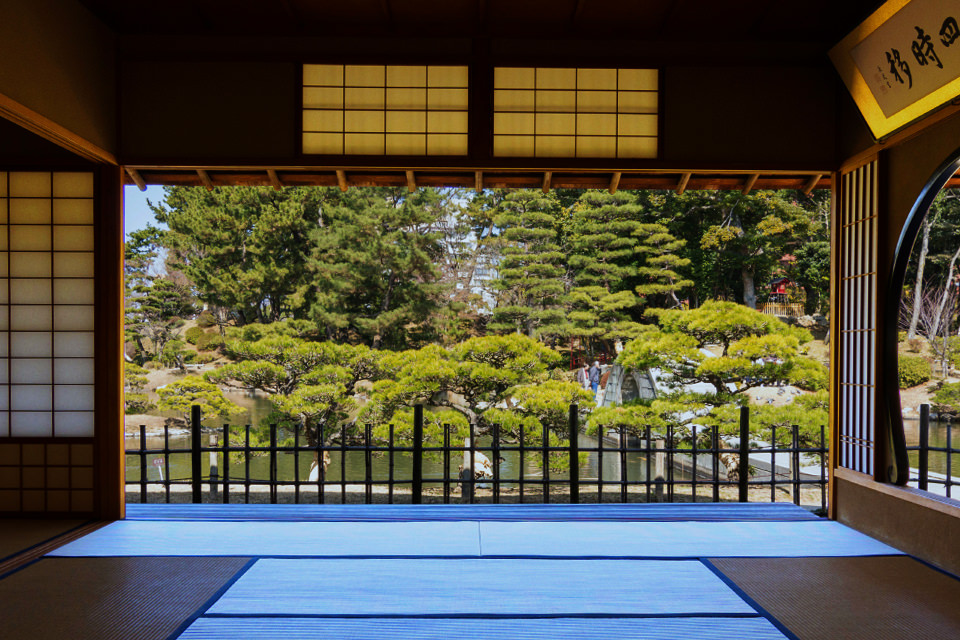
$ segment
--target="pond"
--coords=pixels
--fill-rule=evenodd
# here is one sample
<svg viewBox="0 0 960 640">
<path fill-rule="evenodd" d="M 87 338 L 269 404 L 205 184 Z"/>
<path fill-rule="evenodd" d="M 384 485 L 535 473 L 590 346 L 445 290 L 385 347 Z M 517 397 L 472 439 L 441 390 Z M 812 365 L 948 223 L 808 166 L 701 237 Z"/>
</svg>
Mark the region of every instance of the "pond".
<svg viewBox="0 0 960 640">
<path fill-rule="evenodd" d="M 348 482 L 362 482 L 365 476 L 365 456 L 363 451 L 347 451 L 344 456 L 332 449 L 326 475 L 327 482 L 339 482 L 342 477 Z M 228 420 L 233 425 L 258 424 L 264 421 L 273 408 L 272 402 L 262 394 L 230 393 L 230 399 L 245 409 L 245 413 Z M 291 452 L 283 452 L 277 455 L 278 478 L 283 481 L 307 480 L 314 457 L 308 451 L 296 456 Z M 191 477 L 191 458 L 189 453 L 169 454 L 169 473 L 172 480 L 185 480 Z M 643 454 L 629 451 L 626 456 L 626 476 L 632 482 L 645 480 L 648 462 Z M 444 463 L 439 454 L 425 454 L 423 466 L 424 485 L 429 486 L 428 479 L 443 479 Z M 621 465 L 617 452 L 611 451 L 602 456 L 603 481 L 620 481 Z M 269 455 L 263 454 L 249 458 L 249 479 L 263 481 L 269 480 Z M 503 479 L 519 478 L 520 452 L 503 452 L 500 473 Z M 412 453 L 394 453 L 394 478 L 400 480 L 412 478 Z M 386 482 L 389 478 L 389 460 L 386 453 L 372 456 L 371 470 L 373 482 Z M 524 455 L 523 482 L 537 483 L 543 476 L 533 451 Z M 584 481 L 597 479 L 601 461 L 597 453 L 589 453 L 580 468 L 580 478 Z M 166 467 L 162 454 L 150 454 L 147 458 L 147 481 L 157 481 Z M 126 473 L 128 482 L 140 482 L 140 456 L 127 454 Z M 169 444 L 170 449 L 190 449 L 193 438 L 187 433 L 170 433 Z M 247 477 L 246 462 L 238 454 L 230 462 L 230 478 L 236 480 Z M 456 479 L 463 460 L 462 452 L 451 452 L 449 478 Z M 164 449 L 164 438 L 147 436 L 146 449 Z M 595 448 L 598 442 L 595 438 L 581 434 L 579 441 L 582 448 Z M 139 448 L 139 437 L 134 433 L 128 433 L 126 444 L 128 451 Z M 224 419 L 204 420 L 204 426 L 221 430 Z M 690 473 L 674 469 L 674 479 L 679 481 L 690 480 Z M 210 453 L 202 455 L 203 475 L 209 475 Z M 217 456 L 217 473 L 223 474 L 225 464 L 221 456 Z M 567 472 L 551 472 L 551 477 L 557 479 L 568 477 Z M 480 448 L 489 447 L 489 438 L 478 438 Z M 292 434 L 281 431 L 277 439 L 292 438 Z M 616 442 L 607 439 L 604 446 L 617 447 Z M 174 413 L 165 413 L 164 417 L 175 417 Z M 463 443 L 451 443 L 455 448 Z M 504 484 L 505 489 L 516 485 Z"/>
<path fill-rule="evenodd" d="M 960 476 L 960 422 L 954 421 L 939 421 L 931 420 L 929 430 L 929 446 L 936 448 L 948 448 L 948 445 L 957 451 L 950 456 L 950 471 L 954 477 Z M 948 455 L 944 452 L 930 451 L 928 455 L 929 472 L 937 474 L 947 474 L 948 468 Z M 916 447 L 919 443 L 919 420 L 904 419 L 904 427 L 907 447 Z M 919 465 L 919 451 L 909 451 L 910 467 L 916 469 Z"/>
</svg>

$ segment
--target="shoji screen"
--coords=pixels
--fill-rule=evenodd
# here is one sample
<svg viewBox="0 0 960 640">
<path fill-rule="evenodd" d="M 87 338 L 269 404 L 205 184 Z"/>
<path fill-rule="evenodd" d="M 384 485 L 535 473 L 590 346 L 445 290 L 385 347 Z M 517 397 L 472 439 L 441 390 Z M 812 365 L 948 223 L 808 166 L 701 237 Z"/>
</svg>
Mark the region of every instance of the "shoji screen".
<svg viewBox="0 0 960 640">
<path fill-rule="evenodd" d="M 93 504 L 94 369 L 94 175 L 89 172 L 0 172 L 0 511 L 90 512 Z"/>
<path fill-rule="evenodd" d="M 658 69 L 538 68 L 495 68 L 494 83 L 494 155 L 500 157 L 652 158 L 658 157 Z"/>
<path fill-rule="evenodd" d="M 461 156 L 467 154 L 468 89 L 468 68 L 463 66 L 335 65 L 305 64 L 303 71 L 302 149 L 304 154 L 391 155 L 440 155 Z"/>
<path fill-rule="evenodd" d="M 840 292 L 838 359 L 840 369 L 838 396 L 840 400 L 838 462 L 840 466 L 871 475 L 875 473 L 876 437 L 876 366 L 878 343 L 876 315 L 877 295 L 877 232 L 878 228 L 877 193 L 877 162 L 874 161 L 841 176 L 839 200 L 840 238 Z"/>
</svg>

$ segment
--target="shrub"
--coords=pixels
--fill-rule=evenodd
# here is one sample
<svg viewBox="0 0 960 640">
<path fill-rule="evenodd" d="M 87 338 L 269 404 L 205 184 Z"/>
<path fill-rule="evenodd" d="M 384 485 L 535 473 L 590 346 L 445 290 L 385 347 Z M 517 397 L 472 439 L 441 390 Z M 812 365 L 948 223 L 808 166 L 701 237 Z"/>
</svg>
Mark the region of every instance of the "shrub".
<svg viewBox="0 0 960 640">
<path fill-rule="evenodd" d="M 207 352 L 196 353 L 195 362 L 201 364 L 206 364 L 214 361 L 218 358 L 215 354 Z"/>
<path fill-rule="evenodd" d="M 168 319 L 167 323 L 171 326 L 177 328 L 182 326 L 186 323 L 183 319 L 178 316 L 173 316 Z"/>
<path fill-rule="evenodd" d="M 224 345 L 224 340 L 218 333 L 204 333 L 197 341 L 196 346 L 201 351 L 212 351 L 218 349 Z"/>
<path fill-rule="evenodd" d="M 157 361 L 153 360 L 149 360 L 144 363 L 143 368 L 150 370 L 154 370 L 162 368 L 162 365 Z"/>
<path fill-rule="evenodd" d="M 244 326 L 240 331 L 240 339 L 247 342 L 256 342 L 263 338 L 267 333 L 262 325 L 254 323 Z"/>
<path fill-rule="evenodd" d="M 792 385 L 810 391 L 818 391 L 828 388 L 828 372 L 827 368 L 818 362 L 808 358 L 797 358 L 794 366 L 787 375 L 788 382 Z"/>
<path fill-rule="evenodd" d="M 127 393 L 124 395 L 125 409 L 125 414 L 144 414 L 155 408 L 155 405 L 149 401 L 148 395 L 144 393 Z"/>
<path fill-rule="evenodd" d="M 204 330 L 198 326 L 194 326 L 186 330 L 184 334 L 184 337 L 187 342 L 191 344 L 196 345 L 198 340 L 200 336 L 204 334 Z"/>
<path fill-rule="evenodd" d="M 124 362 L 124 378 L 125 386 L 135 392 L 142 391 L 146 386 L 148 382 L 147 373 L 146 369 L 130 362 Z"/>
<path fill-rule="evenodd" d="M 906 331 L 898 331 L 898 342 L 901 343 L 905 342 L 907 338 L 908 332 Z"/>
<path fill-rule="evenodd" d="M 907 341 L 907 348 L 909 352 L 916 353 L 920 353 L 923 345 L 923 341 L 919 338 L 914 338 Z"/>
<path fill-rule="evenodd" d="M 898 372 L 899 388 L 906 388 L 913 387 L 928 381 L 931 377 L 931 368 L 927 360 L 920 356 L 913 356 L 901 354 L 898 359 Z"/>
<path fill-rule="evenodd" d="M 931 402 L 935 407 L 937 412 L 942 414 L 944 413 L 955 414 L 960 413 L 960 383 L 946 383 L 939 386 L 931 397 Z"/>
<path fill-rule="evenodd" d="M 217 324 L 215 316 L 209 311 L 204 310 L 197 317 L 197 326 L 203 328 L 207 328 L 213 326 Z"/>
</svg>

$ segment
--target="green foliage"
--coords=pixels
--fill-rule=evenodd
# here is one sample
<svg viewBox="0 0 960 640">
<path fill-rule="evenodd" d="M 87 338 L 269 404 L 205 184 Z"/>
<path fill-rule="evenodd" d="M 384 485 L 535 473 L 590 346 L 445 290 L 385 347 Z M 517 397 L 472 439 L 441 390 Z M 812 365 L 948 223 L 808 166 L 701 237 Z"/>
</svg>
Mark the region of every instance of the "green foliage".
<svg viewBox="0 0 960 640">
<path fill-rule="evenodd" d="M 931 397 L 931 401 L 937 413 L 944 414 L 951 414 L 955 415 L 960 413 L 960 382 L 944 383 L 939 384 Z"/>
<path fill-rule="evenodd" d="M 923 357 L 904 354 L 898 355 L 898 382 L 901 389 L 913 387 L 923 383 L 929 381 L 931 377 L 931 367 L 929 362 Z"/>
<path fill-rule="evenodd" d="M 145 414 L 154 409 L 155 405 L 150 400 L 148 395 L 144 393 L 125 392 L 124 397 L 125 414 L 131 415 L 138 414 Z"/>
<path fill-rule="evenodd" d="M 162 368 L 164 366 L 160 362 L 153 360 L 149 360 L 143 363 L 143 367 L 148 370 L 154 370 Z"/>
<path fill-rule="evenodd" d="M 216 317 L 209 310 L 203 310 L 197 317 L 196 321 L 198 327 L 203 328 L 208 328 L 216 325 L 217 321 Z"/>
<path fill-rule="evenodd" d="M 798 357 L 795 361 L 792 369 L 787 376 L 787 381 L 792 385 L 805 390 L 812 391 L 816 391 L 827 390 L 829 383 L 829 373 L 828 368 L 816 361 L 808 358 Z"/>
<path fill-rule="evenodd" d="M 203 333 L 198 339 L 196 343 L 198 350 L 203 351 L 214 351 L 224 346 L 225 342 L 223 338 L 218 333 Z"/>
<path fill-rule="evenodd" d="M 157 389 L 159 400 L 157 404 L 158 408 L 163 411 L 176 411 L 180 413 L 186 418 L 190 414 L 192 405 L 199 405 L 203 416 L 209 417 L 218 416 L 226 417 L 244 412 L 244 410 L 225 398 L 219 387 L 198 376 L 186 376 L 186 377 Z"/>
<path fill-rule="evenodd" d="M 503 336 L 490 336 L 470 339 L 449 349 L 432 344 L 419 350 L 385 354 L 380 362 L 380 378 L 373 386 L 369 401 L 361 410 L 357 421 L 374 425 L 389 423 L 395 414 L 419 403 L 429 406 L 447 408 L 461 413 L 474 427 L 477 434 L 486 432 L 497 413 L 490 412 L 531 384 L 541 383 L 545 394 L 553 394 L 555 402 L 563 404 L 566 412 L 571 397 L 562 392 L 577 386 L 572 383 L 546 383 L 549 368 L 560 362 L 559 354 L 524 335 L 512 334 Z M 531 419 L 550 420 L 546 414 L 539 414 L 545 401 L 541 396 L 522 396 L 531 404 L 527 409 L 510 400 L 511 409 Z M 554 384 L 569 385 L 558 388 Z"/>
<path fill-rule="evenodd" d="M 169 367 L 178 367 L 182 368 L 185 362 L 186 351 L 184 342 L 179 340 L 171 340 L 165 344 L 161 353 L 159 354 L 161 363 Z"/>
<path fill-rule="evenodd" d="M 342 341 L 358 336 L 374 348 L 407 346 L 410 325 L 422 324 L 441 307 L 445 287 L 438 282 L 440 274 L 434 262 L 442 253 L 434 227 L 440 217 L 449 213 L 433 189 L 422 189 L 412 194 L 401 188 L 352 190 L 328 198 L 323 210 L 324 224 L 313 228 L 309 236 L 312 246 L 308 262 L 310 285 L 307 297 L 311 301 L 310 316 L 328 338 Z"/>
<path fill-rule="evenodd" d="M 205 333 L 203 329 L 197 325 L 186 330 L 183 335 L 184 339 L 189 343 L 193 345 L 196 345 L 199 338 Z"/>
<path fill-rule="evenodd" d="M 767 442 L 773 441 L 774 429 L 776 433 L 776 441 L 778 445 L 789 445 L 792 440 L 792 427 L 797 426 L 799 430 L 800 446 L 805 447 L 821 447 L 821 427 L 827 428 L 829 416 L 829 398 L 827 390 L 821 390 L 814 393 L 799 396 L 790 403 L 782 406 L 760 405 L 751 409 L 750 420 L 751 434 Z"/>
<path fill-rule="evenodd" d="M 147 373 L 147 369 L 130 362 L 124 362 L 124 383 L 125 387 L 133 391 L 142 391 L 146 386 L 148 382 Z"/>
<path fill-rule="evenodd" d="M 217 188 L 211 191 L 198 187 L 165 187 L 165 203 L 153 207 L 155 218 L 169 228 L 162 236 L 162 243 L 168 250 L 172 266 L 185 275 L 196 288 L 200 300 L 216 307 L 228 309 L 240 324 L 254 321 L 277 320 L 288 314 L 303 314 L 310 279 L 306 264 L 311 248 L 309 233 L 319 225 L 321 204 L 332 191 L 318 188 L 286 188 L 278 191 L 268 187 L 241 187 Z"/>
<path fill-rule="evenodd" d="M 499 204 L 498 214 L 494 219 L 495 227 L 500 229 L 501 255 L 496 283 L 498 298 L 488 330 L 500 332 L 521 331 L 532 337 L 539 335 L 552 336 L 564 334 L 566 321 L 562 310 L 561 301 L 566 291 L 565 276 L 565 256 L 560 247 L 560 206 L 554 195 L 532 190 L 521 190 L 508 193 Z"/>
<path fill-rule="evenodd" d="M 809 385 L 816 382 L 815 369 L 799 356 L 799 346 L 813 337 L 805 330 L 789 326 L 773 317 L 734 303 L 709 302 L 694 310 L 669 310 L 658 314 L 661 326 L 649 328 L 639 337 L 626 345 L 617 361 L 625 367 L 638 369 L 659 368 L 669 373 L 664 381 L 678 387 L 704 382 L 713 386 L 715 398 L 711 403 L 723 402 L 729 396 L 756 386 L 787 381 L 799 366 L 798 379 Z M 709 346 L 720 347 L 720 357 L 710 357 L 701 350 Z"/>
</svg>

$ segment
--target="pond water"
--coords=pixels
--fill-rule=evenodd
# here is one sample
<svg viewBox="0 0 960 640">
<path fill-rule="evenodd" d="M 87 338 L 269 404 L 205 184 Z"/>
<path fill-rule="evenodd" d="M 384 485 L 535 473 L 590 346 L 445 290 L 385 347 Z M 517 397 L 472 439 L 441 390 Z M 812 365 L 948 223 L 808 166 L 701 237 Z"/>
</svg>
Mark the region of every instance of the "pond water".
<svg viewBox="0 0 960 640">
<path fill-rule="evenodd" d="M 936 448 L 948 448 L 948 445 L 955 450 L 960 450 L 960 422 L 956 421 L 937 421 L 931 420 L 929 430 L 929 446 Z M 931 451 L 927 454 L 930 473 L 946 474 L 948 470 L 948 457 L 945 452 Z M 907 447 L 913 447 L 919 445 L 919 420 L 904 419 L 904 427 Z M 950 472 L 955 477 L 960 476 L 960 451 L 950 456 Z M 917 468 L 919 464 L 919 451 L 908 451 L 911 468 Z"/>
<path fill-rule="evenodd" d="M 363 482 L 365 475 L 365 455 L 363 451 L 347 451 L 344 456 L 338 450 L 331 450 L 326 475 L 327 482 L 339 482 L 343 477 L 348 482 Z M 146 459 L 147 481 L 159 481 L 161 472 L 175 480 L 185 480 L 191 477 L 191 458 L 189 453 L 169 454 L 169 462 L 165 464 L 163 454 L 148 454 Z M 257 424 L 263 421 L 274 407 L 269 399 L 260 394 L 230 393 L 230 399 L 245 409 L 245 413 L 228 420 L 233 425 Z M 306 451 L 296 456 L 291 452 L 283 452 L 276 456 L 279 480 L 307 480 L 314 456 Z M 248 477 L 252 480 L 269 480 L 269 455 L 263 454 L 249 458 L 249 477 L 244 459 L 236 454 L 229 462 L 230 479 L 239 480 Z M 626 456 L 626 478 L 633 482 L 646 480 L 647 462 L 642 453 L 628 452 Z M 602 455 L 603 481 L 620 481 L 621 465 L 618 453 L 612 450 Z M 500 473 L 503 480 L 519 478 L 521 464 L 519 452 L 503 452 Z M 441 479 L 444 475 L 444 463 L 442 457 L 425 453 L 423 471 L 425 485 L 429 486 L 428 479 Z M 412 453 L 398 452 L 394 454 L 394 479 L 405 480 L 412 477 Z M 389 480 L 390 462 L 386 453 L 372 456 L 371 473 L 374 483 Z M 536 483 L 543 477 L 534 452 L 525 452 L 523 470 L 524 482 Z M 580 466 L 581 481 L 595 480 L 602 463 L 597 453 L 589 453 L 585 463 Z M 127 482 L 140 482 L 140 456 L 128 453 L 126 460 Z M 170 449 L 189 449 L 192 444 L 192 436 L 182 433 L 171 433 L 168 444 Z M 455 480 L 463 460 L 462 452 L 451 452 L 448 476 Z M 164 438 L 147 436 L 146 449 L 164 449 Z M 582 448 L 597 448 L 597 439 L 581 434 L 579 441 Z M 221 430 L 218 436 L 222 438 L 223 419 L 204 420 L 204 426 Z M 139 449 L 138 435 L 127 435 L 126 446 L 128 450 Z M 209 475 L 210 453 L 204 453 L 202 457 L 203 475 Z M 674 469 L 674 480 L 689 480 L 690 474 Z M 221 476 L 224 471 L 224 459 L 218 454 L 216 465 Z M 477 438 L 480 449 L 490 446 L 490 438 Z M 568 478 L 567 470 L 550 474 L 553 479 Z M 281 431 L 277 439 L 292 438 L 292 434 Z M 606 440 L 604 446 L 617 447 L 615 441 Z M 234 437 L 244 438 L 238 428 Z M 209 445 L 209 436 L 205 435 L 204 445 Z M 463 443 L 451 443 L 454 448 Z"/>
</svg>

